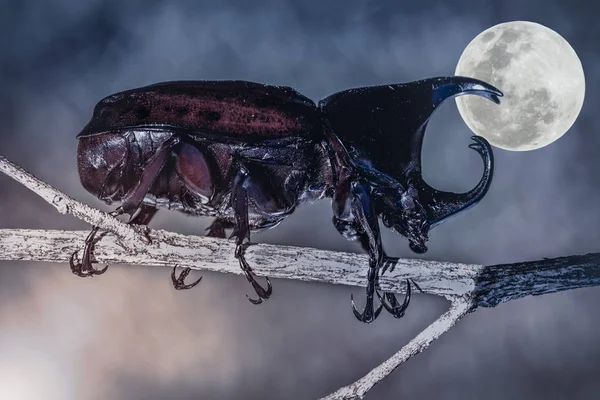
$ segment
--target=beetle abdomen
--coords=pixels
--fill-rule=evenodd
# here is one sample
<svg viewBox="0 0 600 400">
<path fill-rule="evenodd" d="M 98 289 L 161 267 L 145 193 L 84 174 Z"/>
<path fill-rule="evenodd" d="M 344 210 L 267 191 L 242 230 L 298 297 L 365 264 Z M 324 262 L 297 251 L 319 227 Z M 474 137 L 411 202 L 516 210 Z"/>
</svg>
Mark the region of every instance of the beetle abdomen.
<svg viewBox="0 0 600 400">
<path fill-rule="evenodd" d="M 277 137 L 302 134 L 313 131 L 318 123 L 318 112 L 314 103 L 291 88 L 265 85 L 242 81 L 181 81 L 160 83 L 115 94 L 105 98 L 97 104 L 92 119 L 78 136 L 85 136 L 122 128 L 145 126 L 170 126 L 212 134 L 239 136 Z"/>
</svg>

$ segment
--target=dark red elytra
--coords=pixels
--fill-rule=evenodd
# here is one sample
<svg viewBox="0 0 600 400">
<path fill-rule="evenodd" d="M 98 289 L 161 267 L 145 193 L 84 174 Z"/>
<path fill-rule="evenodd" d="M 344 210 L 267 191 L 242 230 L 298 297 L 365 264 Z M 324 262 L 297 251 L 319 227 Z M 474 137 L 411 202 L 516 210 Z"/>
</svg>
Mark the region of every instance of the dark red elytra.
<svg viewBox="0 0 600 400">
<path fill-rule="evenodd" d="M 107 97 L 98 103 L 91 120 L 79 136 L 91 135 L 122 128 L 141 126 L 164 125 L 205 133 L 234 136 L 244 136 L 277 137 L 307 133 L 313 130 L 318 120 L 318 112 L 314 102 L 289 87 L 274 86 L 242 81 L 180 81 L 161 83 L 121 92 Z"/>
</svg>

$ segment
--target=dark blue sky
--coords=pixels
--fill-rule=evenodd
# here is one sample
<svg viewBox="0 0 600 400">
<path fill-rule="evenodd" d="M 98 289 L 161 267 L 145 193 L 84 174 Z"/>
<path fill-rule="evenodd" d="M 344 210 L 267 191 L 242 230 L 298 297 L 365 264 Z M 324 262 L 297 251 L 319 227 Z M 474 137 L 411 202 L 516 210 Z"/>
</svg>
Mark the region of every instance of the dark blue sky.
<svg viewBox="0 0 600 400">
<path fill-rule="evenodd" d="M 184 79 L 240 79 L 291 86 L 315 100 L 349 87 L 410 81 L 433 76 L 452 75 L 463 49 L 480 32 L 498 23 L 524 19 L 548 26 L 569 41 L 581 59 L 586 77 L 586 99 L 578 121 L 564 137 L 542 150 L 517 154 L 495 148 L 496 172 L 490 192 L 480 204 L 433 230 L 426 259 L 489 264 L 599 251 L 600 223 L 598 96 L 600 66 L 598 10 L 593 2 L 575 1 L 314 1 L 196 1 L 4 0 L 0 2 L 0 153 L 76 198 L 109 210 L 81 188 L 75 167 L 76 139 L 98 100 L 114 92 L 161 81 Z M 429 296 L 415 296 L 406 318 L 398 321 L 386 315 L 368 327 L 355 321 L 348 298 L 361 289 L 281 281 L 274 281 L 274 298 L 261 307 L 252 307 L 244 297 L 250 287 L 242 277 L 206 273 L 201 285 L 183 294 L 170 288 L 169 270 L 111 267 L 104 276 L 87 281 L 72 276 L 67 265 L 36 265 L 4 261 L 0 266 L 0 382 L 9 375 L 3 363 L 46 382 L 45 399 L 229 399 L 308 399 L 322 396 L 358 378 L 402 346 L 448 307 L 446 302 Z M 403 366 L 372 391 L 368 398 L 481 399 L 594 399 L 600 390 L 599 289 L 587 289 L 513 302 L 469 315 L 425 352 Z M 446 103 L 431 122 L 425 139 L 424 170 L 426 181 L 440 189 L 458 191 L 470 189 L 481 176 L 481 161 L 468 147 L 470 134 L 452 102 Z M 301 208 L 277 229 L 252 237 L 256 241 L 351 251 L 359 249 L 339 236 L 331 224 L 329 200 Z M 0 228 L 88 229 L 84 223 L 58 213 L 17 184 L 0 175 Z M 209 220 L 188 218 L 171 212 L 161 212 L 151 226 L 202 235 Z M 413 257 L 404 238 L 386 231 L 383 242 L 389 255 Z"/>
</svg>

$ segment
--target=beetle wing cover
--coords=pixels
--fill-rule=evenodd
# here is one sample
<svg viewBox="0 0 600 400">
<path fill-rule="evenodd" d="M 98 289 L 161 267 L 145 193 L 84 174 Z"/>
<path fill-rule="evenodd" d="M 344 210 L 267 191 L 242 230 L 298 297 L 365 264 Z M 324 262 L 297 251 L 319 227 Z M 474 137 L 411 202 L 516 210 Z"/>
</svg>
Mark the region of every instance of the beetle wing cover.
<svg viewBox="0 0 600 400">
<path fill-rule="evenodd" d="M 211 134 L 236 136 L 277 137 L 300 134 L 312 131 L 315 127 L 318 119 L 318 113 L 314 102 L 289 87 L 273 86 L 243 81 L 179 81 L 160 83 L 114 94 L 103 99 L 96 105 L 92 119 L 77 137 L 135 127 L 171 127 Z"/>
</svg>

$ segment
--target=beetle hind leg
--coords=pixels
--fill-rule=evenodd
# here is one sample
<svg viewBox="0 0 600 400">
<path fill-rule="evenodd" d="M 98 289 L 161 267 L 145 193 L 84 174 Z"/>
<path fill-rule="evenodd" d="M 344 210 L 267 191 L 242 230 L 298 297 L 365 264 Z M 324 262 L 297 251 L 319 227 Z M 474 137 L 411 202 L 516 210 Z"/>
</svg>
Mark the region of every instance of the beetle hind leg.
<svg viewBox="0 0 600 400">
<path fill-rule="evenodd" d="M 80 277 L 87 277 L 97 275 L 101 275 L 106 272 L 108 266 L 106 266 L 102 269 L 97 269 L 92 266 L 93 251 L 95 243 L 97 242 L 96 236 L 99 230 L 99 226 L 93 226 L 85 241 L 82 258 L 79 262 L 76 262 L 78 251 L 72 253 L 69 262 L 72 273 Z M 109 213 L 109 215 L 118 216 L 124 213 L 123 209 L 120 207 L 114 211 Z"/>
</svg>

